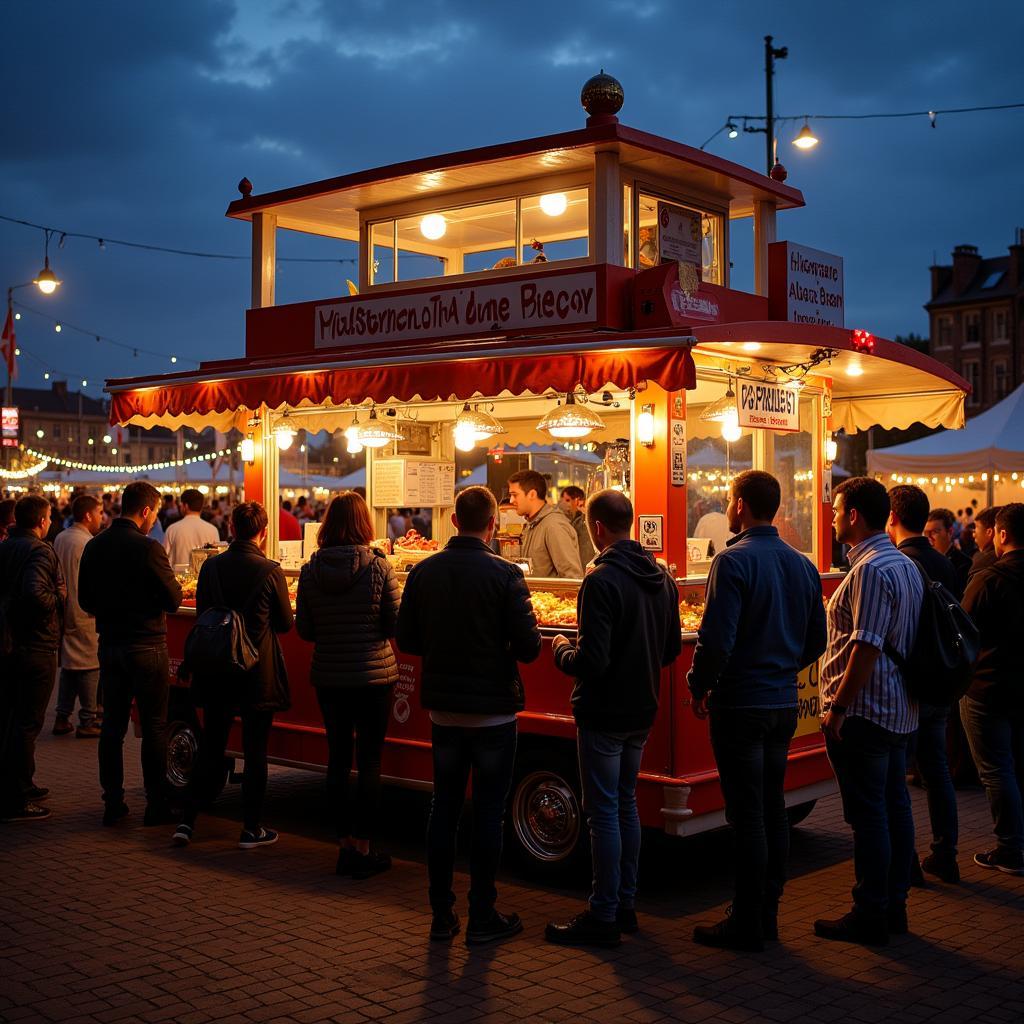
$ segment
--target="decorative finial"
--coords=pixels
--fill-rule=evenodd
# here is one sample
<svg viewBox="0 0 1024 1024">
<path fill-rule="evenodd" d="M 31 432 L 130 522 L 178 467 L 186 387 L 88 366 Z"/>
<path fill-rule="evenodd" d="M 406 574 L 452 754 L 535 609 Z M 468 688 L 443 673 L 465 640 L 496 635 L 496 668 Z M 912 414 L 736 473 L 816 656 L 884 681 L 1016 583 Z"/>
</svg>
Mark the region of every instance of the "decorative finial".
<svg viewBox="0 0 1024 1024">
<path fill-rule="evenodd" d="M 616 115 L 623 105 L 624 99 L 624 91 L 622 85 L 613 77 L 606 74 L 602 68 L 600 73 L 587 81 L 581 91 L 581 104 L 589 114 L 587 125 L 617 123 Z"/>
<path fill-rule="evenodd" d="M 770 177 L 777 182 L 782 183 L 787 179 L 788 173 L 784 166 L 776 160 L 776 161 L 770 173 Z"/>
<path fill-rule="evenodd" d="M 243 177 L 239 182 L 237 186 L 239 192 L 244 199 L 250 198 L 253 188 L 253 184 L 247 177 Z"/>
</svg>

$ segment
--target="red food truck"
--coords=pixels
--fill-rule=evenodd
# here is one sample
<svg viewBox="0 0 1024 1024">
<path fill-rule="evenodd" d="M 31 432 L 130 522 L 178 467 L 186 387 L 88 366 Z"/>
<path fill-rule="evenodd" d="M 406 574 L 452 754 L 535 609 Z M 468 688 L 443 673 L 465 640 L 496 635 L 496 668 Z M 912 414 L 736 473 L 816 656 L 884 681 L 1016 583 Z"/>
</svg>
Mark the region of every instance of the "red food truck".
<svg viewBox="0 0 1024 1024">
<path fill-rule="evenodd" d="M 780 533 L 819 567 L 827 594 L 834 588 L 830 503 L 837 434 L 913 423 L 962 427 L 965 382 L 929 357 L 845 324 L 842 259 L 790 241 L 776 241 L 776 211 L 802 207 L 804 198 L 775 171 L 771 177 L 618 122 L 622 87 L 605 75 L 584 87 L 585 127 L 559 134 L 388 166 L 258 195 L 244 179 L 227 216 L 252 223 L 253 280 L 244 358 L 205 361 L 198 371 L 108 382 L 112 423 L 238 430 L 247 498 L 278 506 L 281 454 L 299 433 L 343 432 L 360 466 L 379 537 L 388 537 L 389 511 L 409 506 L 429 510 L 433 542 L 444 546 L 456 489 L 465 482 L 484 482 L 499 496 L 511 471 L 530 465 L 549 476 L 553 498 L 567 485 L 622 488 L 634 501 L 637 539 L 668 565 L 678 581 L 684 629 L 684 654 L 661 675 L 661 709 L 645 753 L 637 794 L 643 824 L 681 837 L 724 824 L 723 802 L 705 723 L 693 716 L 684 678 L 693 653 L 709 562 L 728 534 L 723 515 L 730 478 L 745 468 L 767 469 L 781 480 Z M 508 825 L 513 846 L 529 864 L 562 867 L 585 845 L 568 680 L 553 668 L 549 637 L 574 630 L 577 580 L 535 578 L 525 566 L 547 644 L 538 661 L 522 668 L 526 697 Z M 358 245 L 356 278 L 343 294 L 275 305 L 275 250 L 278 231 L 305 232 Z M 308 676 L 311 648 L 292 633 L 283 638 L 294 706 L 275 720 L 269 755 L 278 764 L 323 771 L 327 758 L 326 736 Z M 430 789 L 430 723 L 418 700 L 419 661 L 398 651 L 401 669 L 384 755 L 384 775 L 390 783 Z M 814 666 L 801 678 L 800 721 L 787 772 L 787 802 L 796 821 L 835 787 L 818 728 L 817 676 Z M 201 717 L 175 678 L 167 775 L 183 786 L 195 760 Z M 272 514 L 268 550 L 293 577 L 314 546 L 313 526 L 302 541 L 282 541 Z M 746 225 L 753 242 L 754 293 L 730 287 L 730 266 Z M 187 600 L 168 630 L 172 659 L 179 659 L 194 614 Z M 391 554 L 400 576 L 434 545 L 410 543 Z M 516 517 L 502 519 L 502 551 L 516 558 Z"/>
</svg>

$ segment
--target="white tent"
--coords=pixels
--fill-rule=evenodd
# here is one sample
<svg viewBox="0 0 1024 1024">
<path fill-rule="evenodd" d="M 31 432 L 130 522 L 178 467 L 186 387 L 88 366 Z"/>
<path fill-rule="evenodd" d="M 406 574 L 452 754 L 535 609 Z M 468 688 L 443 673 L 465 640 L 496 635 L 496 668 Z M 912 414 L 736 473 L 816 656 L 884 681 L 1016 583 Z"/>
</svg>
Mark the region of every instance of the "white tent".
<svg viewBox="0 0 1024 1024">
<path fill-rule="evenodd" d="M 868 452 L 868 473 L 887 478 L 886 482 L 912 482 L 950 496 L 949 501 L 957 503 L 975 497 L 989 504 L 1021 499 L 1024 485 L 1024 384 L 991 409 L 969 420 L 963 430 L 944 430 L 912 442 Z"/>
</svg>

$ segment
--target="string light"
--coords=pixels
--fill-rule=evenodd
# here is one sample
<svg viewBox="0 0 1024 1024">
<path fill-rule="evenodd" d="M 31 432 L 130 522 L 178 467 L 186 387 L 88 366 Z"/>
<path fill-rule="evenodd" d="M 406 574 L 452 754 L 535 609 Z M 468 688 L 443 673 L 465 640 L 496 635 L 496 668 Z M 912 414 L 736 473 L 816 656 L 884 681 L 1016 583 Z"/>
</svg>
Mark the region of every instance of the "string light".
<svg viewBox="0 0 1024 1024">
<path fill-rule="evenodd" d="M 24 452 L 38 459 L 66 468 L 92 472 L 105 472 L 125 474 L 145 473 L 160 469 L 175 468 L 212 461 L 229 456 L 240 448 L 224 448 L 212 452 L 178 460 L 169 460 L 146 464 L 94 464 L 71 459 L 67 459 L 25 446 Z M 111 452 L 116 454 L 117 449 L 112 447 Z M 108 442 L 109 435 L 105 435 Z"/>
<path fill-rule="evenodd" d="M 48 462 L 44 460 L 37 463 L 30 467 L 16 470 L 8 470 L 0 467 L 0 479 L 15 480 L 24 479 L 34 477 L 47 468 Z"/>
</svg>

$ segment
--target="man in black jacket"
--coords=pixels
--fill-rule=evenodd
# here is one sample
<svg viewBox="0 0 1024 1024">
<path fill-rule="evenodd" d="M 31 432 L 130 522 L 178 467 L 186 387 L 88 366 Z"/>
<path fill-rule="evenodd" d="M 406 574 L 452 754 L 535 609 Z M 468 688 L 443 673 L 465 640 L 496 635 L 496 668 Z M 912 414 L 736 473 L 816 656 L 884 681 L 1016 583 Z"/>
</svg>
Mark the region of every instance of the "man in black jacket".
<svg viewBox="0 0 1024 1024">
<path fill-rule="evenodd" d="M 588 909 L 565 924 L 550 923 L 545 932 L 548 941 L 568 945 L 618 946 L 622 931 L 636 932 L 635 893 L 641 834 L 635 798 L 636 781 L 646 740 L 658 709 L 661 671 L 677 657 L 682 647 L 677 587 L 671 577 L 630 536 L 634 518 L 632 504 L 620 491 L 604 490 L 590 498 L 586 512 L 589 530 L 599 554 L 578 593 L 578 636 L 575 644 L 560 635 L 552 643 L 557 668 L 576 679 L 571 700 L 577 726 L 580 772 L 585 810 L 590 828 L 594 881 Z"/>
<path fill-rule="evenodd" d="M 1024 645 L 1020 642 L 1024 629 L 1024 503 L 1011 503 L 1001 507 L 996 517 L 995 548 L 998 558 L 995 563 L 972 577 L 962 604 L 979 628 L 981 650 L 974 667 L 971 686 L 959 707 L 978 772 L 988 796 L 997 842 L 995 849 L 975 855 L 974 860 L 981 867 L 1016 875 L 1024 874 L 1024 720 Z"/>
<path fill-rule="evenodd" d="M 960 876 L 957 861 L 958 827 L 958 810 L 947 750 L 947 732 L 951 708 L 948 704 L 936 705 L 921 701 L 919 705 L 919 724 L 914 743 L 920 777 L 926 791 L 932 837 L 931 853 L 920 862 L 921 869 L 952 884 L 958 883 Z M 954 562 L 930 543 L 923 533 L 929 517 L 929 502 L 924 490 L 914 485 L 899 485 L 889 490 L 891 510 L 886 532 L 899 550 L 913 560 L 931 581 L 940 583 L 955 596 L 963 596 Z M 921 884 L 919 875 L 914 884 Z M 916 872 L 912 865 L 912 879 Z"/>
<path fill-rule="evenodd" d="M 977 550 L 974 554 L 968 579 L 976 573 L 994 564 L 997 559 L 994 543 L 995 539 L 995 522 L 1000 506 L 990 506 L 981 510 L 975 517 L 975 538 L 977 545 Z"/>
<path fill-rule="evenodd" d="M 522 931 L 519 915 L 497 912 L 495 879 L 501 853 L 503 816 L 513 774 L 516 746 L 516 713 L 526 706 L 517 662 L 532 663 L 540 653 L 541 641 L 524 576 L 518 567 L 493 553 L 487 545 L 494 531 L 497 506 L 491 491 L 474 485 L 458 493 L 452 521 L 458 532 L 440 552 L 413 568 L 406 583 L 397 624 L 397 643 L 404 653 L 422 656 L 421 700 L 432 721 L 434 791 L 427 837 L 430 899 L 433 915 L 430 938 L 448 941 L 460 930 L 452 884 L 457 829 L 469 777 L 472 773 L 473 834 L 470 861 L 471 884 L 466 944 L 473 945 L 500 940 Z"/>
<path fill-rule="evenodd" d="M 165 782 L 166 726 L 169 685 L 169 664 L 166 640 L 166 613 L 177 610 L 183 594 L 162 545 L 147 536 L 159 516 L 160 495 L 151 484 L 139 480 L 125 487 L 121 502 L 121 516 L 85 546 L 80 564 L 79 605 L 95 618 L 99 637 L 100 683 L 103 693 L 104 717 L 99 744 L 99 771 L 105 809 L 102 823 L 113 826 L 128 813 L 123 786 L 123 746 L 133 699 L 137 705 L 142 737 L 142 763 L 147 802 L 144 825 L 157 825 L 170 821 Z"/>
<path fill-rule="evenodd" d="M 36 802 L 48 796 L 48 790 L 34 785 L 35 741 L 41 729 L 56 677 L 57 653 L 61 640 L 66 585 L 55 552 L 44 540 L 51 526 L 51 505 L 40 495 L 27 495 L 15 504 L 15 526 L 0 547 L 0 599 L 11 649 L 0 661 L 0 806 L 0 820 L 7 822 L 43 820 L 51 813 Z"/>
<path fill-rule="evenodd" d="M 955 587 L 949 588 L 958 601 L 962 600 L 971 568 L 971 559 L 955 545 L 953 530 L 956 518 L 951 510 L 942 508 L 934 508 L 929 512 L 923 531 L 923 535 L 936 551 L 947 558 L 954 570 L 955 578 Z"/>
</svg>

